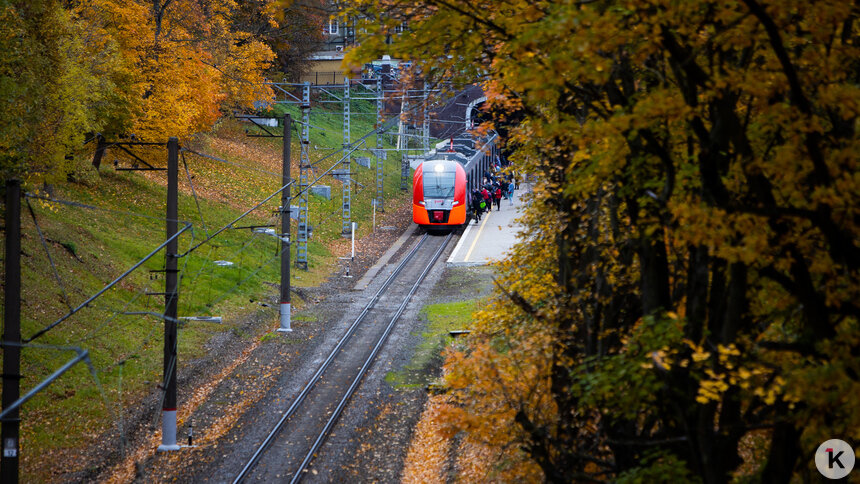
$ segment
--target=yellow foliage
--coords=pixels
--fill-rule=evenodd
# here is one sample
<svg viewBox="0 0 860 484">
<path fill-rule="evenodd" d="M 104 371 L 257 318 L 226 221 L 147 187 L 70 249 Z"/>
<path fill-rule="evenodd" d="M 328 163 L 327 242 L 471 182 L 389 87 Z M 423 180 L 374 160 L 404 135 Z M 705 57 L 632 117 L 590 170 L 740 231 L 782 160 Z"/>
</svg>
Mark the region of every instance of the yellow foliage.
<svg viewBox="0 0 860 484">
<path fill-rule="evenodd" d="M 357 65 L 387 53 L 399 55 L 431 79 L 465 85 L 481 78 L 492 106 L 506 113 L 494 125 L 505 130 L 517 169 L 536 176 L 523 222 L 527 229 L 525 240 L 501 266 L 500 298 L 476 316 L 476 331 L 461 352 L 450 355 L 445 368 L 452 394 L 465 411 L 449 414 L 452 426 L 498 449 L 526 448 L 529 455 L 506 456 L 518 465 L 529 459 L 544 472 L 569 471 L 544 478 L 555 481 L 620 478 L 619 462 L 626 472 L 666 476 L 658 458 L 642 449 L 672 455 L 710 482 L 737 477 L 713 462 L 736 462 L 738 445 L 747 429 L 767 428 L 771 455 L 811 454 L 834 420 L 841 435 L 856 435 L 860 417 L 845 396 L 855 394 L 860 332 L 860 155 L 857 120 L 860 43 L 858 12 L 849 2 L 662 0 L 635 2 L 533 2 L 352 0 L 353 14 L 408 20 L 409 32 L 386 39 L 386 25 L 363 24 L 369 35 L 347 60 Z M 784 476 L 782 465 L 801 475 L 807 462 L 758 463 L 752 471 L 761 481 Z M 676 442 L 709 442 L 705 448 Z"/>
</svg>

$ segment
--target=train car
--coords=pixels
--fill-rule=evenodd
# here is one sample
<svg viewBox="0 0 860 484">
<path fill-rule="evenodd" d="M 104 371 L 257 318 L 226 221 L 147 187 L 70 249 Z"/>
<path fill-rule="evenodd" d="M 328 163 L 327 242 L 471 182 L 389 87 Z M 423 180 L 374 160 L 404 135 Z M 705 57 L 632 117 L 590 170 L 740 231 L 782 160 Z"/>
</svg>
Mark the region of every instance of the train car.
<svg viewBox="0 0 860 484">
<path fill-rule="evenodd" d="M 421 163 L 415 170 L 413 180 L 413 221 L 417 224 L 428 228 L 435 227 L 449 227 L 462 225 L 467 222 L 468 193 L 466 172 L 461 164 L 457 161 L 449 159 L 433 159 Z"/>
</svg>

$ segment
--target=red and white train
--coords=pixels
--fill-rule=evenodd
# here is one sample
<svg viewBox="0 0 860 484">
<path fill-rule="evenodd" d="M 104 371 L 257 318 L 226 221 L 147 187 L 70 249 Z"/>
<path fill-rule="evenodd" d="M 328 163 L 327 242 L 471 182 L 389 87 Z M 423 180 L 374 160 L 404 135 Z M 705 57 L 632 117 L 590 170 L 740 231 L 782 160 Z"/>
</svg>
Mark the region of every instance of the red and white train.
<svg viewBox="0 0 860 484">
<path fill-rule="evenodd" d="M 477 150 L 471 147 L 475 142 L 466 139 L 466 143 L 455 145 L 453 141 L 451 151 L 437 154 L 434 158 L 423 162 L 416 168 L 413 177 L 413 222 L 426 228 L 438 228 L 453 227 L 465 224 L 469 219 L 470 194 L 472 190 L 480 185 L 483 176 L 496 154 L 496 134 L 482 142 L 483 149 Z"/>
</svg>

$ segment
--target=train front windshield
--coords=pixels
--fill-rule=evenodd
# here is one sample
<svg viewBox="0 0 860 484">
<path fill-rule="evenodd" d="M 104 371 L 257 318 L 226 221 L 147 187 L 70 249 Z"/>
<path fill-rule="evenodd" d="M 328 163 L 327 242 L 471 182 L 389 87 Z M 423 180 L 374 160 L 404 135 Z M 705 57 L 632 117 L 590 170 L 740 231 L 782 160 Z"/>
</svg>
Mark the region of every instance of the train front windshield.
<svg viewBox="0 0 860 484">
<path fill-rule="evenodd" d="M 446 199 L 453 198 L 455 193 L 455 184 L 456 172 L 453 171 L 449 172 L 444 171 L 426 170 L 423 175 L 424 199 Z"/>
</svg>

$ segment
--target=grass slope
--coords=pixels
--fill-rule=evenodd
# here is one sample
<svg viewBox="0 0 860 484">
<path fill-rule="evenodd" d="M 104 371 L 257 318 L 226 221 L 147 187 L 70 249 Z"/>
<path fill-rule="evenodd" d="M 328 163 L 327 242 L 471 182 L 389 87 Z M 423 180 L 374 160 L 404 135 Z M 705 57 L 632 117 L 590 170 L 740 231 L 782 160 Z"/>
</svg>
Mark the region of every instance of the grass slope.
<svg viewBox="0 0 860 484">
<path fill-rule="evenodd" d="M 75 354 L 58 347 L 75 346 L 89 350 L 94 372 L 80 364 L 22 406 L 22 474 L 28 482 L 49 481 L 55 465 L 82 465 L 75 455 L 98 443 L 97 437 L 124 417 L 123 411 L 151 392 L 161 380 L 163 326 L 157 317 L 124 313 L 163 312 L 163 296 L 156 294 L 164 291 L 162 251 L 111 290 L 34 342 L 42 346 L 23 349 L 21 390 L 28 391 Z M 116 171 L 109 165 L 115 158 L 120 166 L 130 166 L 131 160 L 117 149 L 109 150 L 96 182 L 89 185 L 70 183 L 54 187 L 55 198 L 80 202 L 90 207 L 65 205 L 31 199 L 32 217 L 26 204 L 22 210 L 23 254 L 22 332 L 25 338 L 67 313 L 157 247 L 164 238 L 165 181 L 163 172 Z M 276 295 L 279 276 L 276 238 L 237 227 L 277 223 L 278 196 L 203 246 L 179 259 L 181 274 L 179 316 L 222 316 L 224 323 L 187 322 L 179 330 L 180 372 L 183 361 L 204 356 L 206 343 L 219 331 L 236 331 L 242 318 L 261 310 L 277 325 L 277 309 L 263 309 L 255 302 Z M 255 169 L 247 169 L 186 153 L 180 160 L 180 219 L 193 223 L 193 229 L 182 236 L 179 246 L 183 253 L 279 188 L 280 177 L 259 171 L 281 172 L 281 139 L 246 137 L 247 124 L 227 118 L 212 131 L 184 144 L 195 150 Z M 332 185 L 332 200 L 309 196 L 309 220 L 314 232 L 308 246 L 309 271 L 292 270 L 293 285 L 313 286 L 324 280 L 348 249 L 348 241 L 341 237 L 341 184 L 328 176 L 321 183 Z M 311 163 L 343 144 L 338 104 L 331 104 L 331 112 L 314 108 L 311 125 Z M 354 184 L 352 218 L 358 222 L 357 238 L 370 231 L 371 200 L 375 195 L 375 170 L 353 165 Z M 386 206 L 408 202 L 408 193 L 400 192 L 400 156 L 392 156 L 384 165 Z M 355 115 L 352 122 L 353 140 L 373 130 L 374 116 Z M 135 148 L 135 152 L 158 166 L 164 166 L 165 148 Z M 297 179 L 300 147 L 297 135 L 292 138 L 292 173 Z M 368 101 L 354 101 L 352 112 L 374 112 Z M 317 175 L 339 159 L 334 156 L 317 165 Z M 289 111 L 300 120 L 296 106 L 276 106 L 275 113 Z M 214 261 L 229 261 L 231 266 L 218 266 Z M 372 136 L 366 145 L 376 147 Z M 242 334 L 249 339 L 263 335 Z"/>
</svg>

